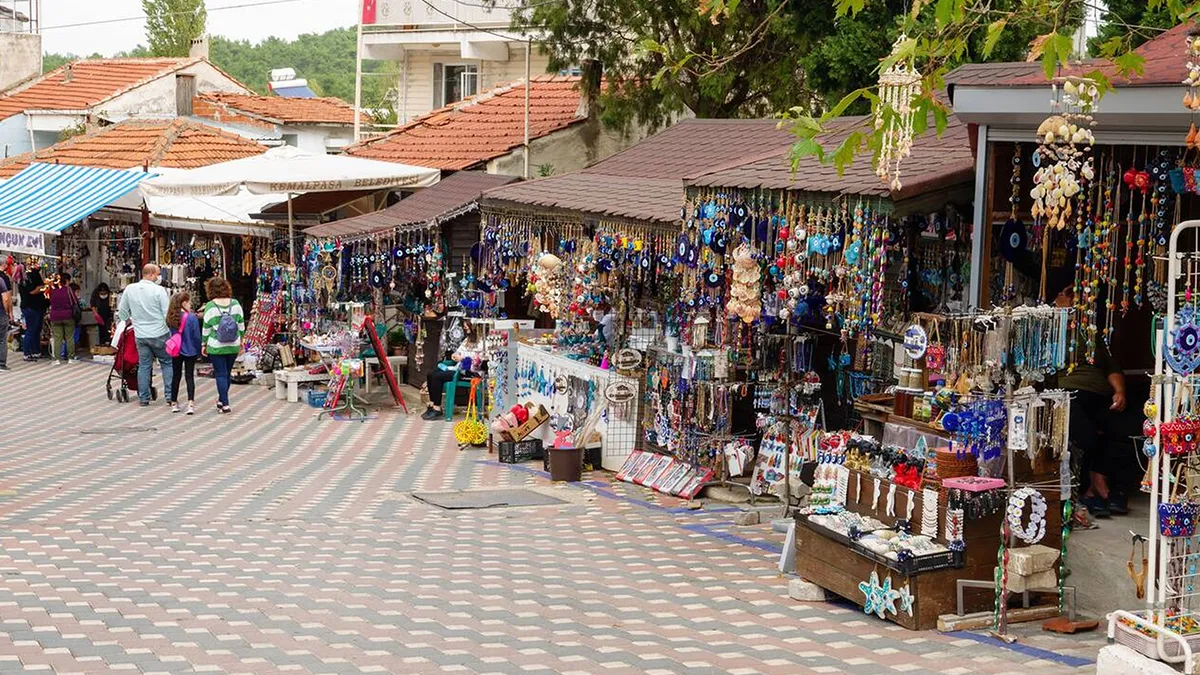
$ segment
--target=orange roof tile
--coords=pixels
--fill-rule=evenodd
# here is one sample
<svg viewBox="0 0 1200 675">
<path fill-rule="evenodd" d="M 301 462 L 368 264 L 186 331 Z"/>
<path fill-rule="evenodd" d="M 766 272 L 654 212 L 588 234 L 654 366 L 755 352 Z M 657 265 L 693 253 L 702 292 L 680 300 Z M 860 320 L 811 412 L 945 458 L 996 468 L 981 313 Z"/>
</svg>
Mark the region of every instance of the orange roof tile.
<svg viewBox="0 0 1200 675">
<path fill-rule="evenodd" d="M 0 97 L 0 120 L 28 110 L 83 110 L 109 99 L 138 85 L 204 60 L 199 58 L 127 58 L 113 59 L 79 60 L 62 66 L 8 95 Z"/>
<path fill-rule="evenodd" d="M 522 145 L 524 141 L 524 82 L 518 82 L 503 86 L 431 112 L 382 137 L 363 142 L 347 149 L 346 154 L 361 157 L 447 170 L 467 169 L 501 156 Z M 533 79 L 530 91 L 530 139 L 536 139 L 584 120 L 580 104 L 579 77 L 557 76 L 542 76 Z"/>
<path fill-rule="evenodd" d="M 354 107 L 336 97 L 312 98 L 296 98 L 211 92 L 199 94 L 196 100 L 209 104 L 213 111 L 202 115 L 221 121 L 221 110 L 231 111 L 233 115 L 243 114 L 263 118 L 276 123 L 307 124 L 331 124 L 354 125 Z M 370 123 L 369 117 L 363 114 L 361 118 L 364 123 Z"/>
<path fill-rule="evenodd" d="M 260 154 L 267 148 L 241 136 L 184 118 L 168 120 L 131 120 L 71 138 L 45 149 L 12 157 L 0 162 L 0 178 L 9 178 L 34 162 L 55 163 L 105 168 L 123 169 L 144 166 L 175 168 L 194 168 Z"/>
</svg>

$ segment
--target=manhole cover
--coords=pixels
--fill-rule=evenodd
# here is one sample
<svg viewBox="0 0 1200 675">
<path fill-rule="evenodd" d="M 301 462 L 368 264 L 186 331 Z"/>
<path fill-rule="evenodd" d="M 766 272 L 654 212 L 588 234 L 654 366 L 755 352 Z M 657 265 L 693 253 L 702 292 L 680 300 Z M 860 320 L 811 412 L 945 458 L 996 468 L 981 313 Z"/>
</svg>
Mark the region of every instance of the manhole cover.
<svg viewBox="0 0 1200 675">
<path fill-rule="evenodd" d="M 103 428 L 89 429 L 82 430 L 78 433 L 85 435 L 116 434 L 131 433 L 140 433 L 157 431 L 156 427 L 107 427 Z"/>
<path fill-rule="evenodd" d="M 569 503 L 564 500 L 532 490 L 524 489 L 499 489 L 495 490 L 477 490 L 413 493 L 413 497 L 429 504 L 450 510 L 481 509 L 505 507 L 523 507 L 562 504 Z"/>
</svg>

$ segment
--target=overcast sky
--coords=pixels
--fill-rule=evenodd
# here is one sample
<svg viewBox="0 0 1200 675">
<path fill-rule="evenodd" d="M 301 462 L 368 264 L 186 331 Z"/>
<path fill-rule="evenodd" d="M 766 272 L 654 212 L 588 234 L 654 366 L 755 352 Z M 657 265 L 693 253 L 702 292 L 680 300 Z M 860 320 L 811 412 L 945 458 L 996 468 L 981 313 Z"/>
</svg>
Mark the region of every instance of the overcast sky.
<svg viewBox="0 0 1200 675">
<path fill-rule="evenodd" d="M 43 49 L 47 52 L 76 54 L 86 56 L 96 52 L 107 56 L 145 43 L 143 19 L 101 24 L 58 28 L 63 26 L 114 19 L 142 17 L 141 0 L 42 0 Z M 278 4 L 222 10 L 221 7 L 254 4 L 273 0 L 207 0 L 209 33 L 236 39 L 248 39 L 255 42 L 270 36 L 291 39 L 302 33 L 321 32 L 355 23 L 360 0 L 294 0 Z M 20 0 L 18 7 L 23 12 L 29 3 Z M 0 4 L 12 6 L 14 0 L 0 0 Z"/>
</svg>

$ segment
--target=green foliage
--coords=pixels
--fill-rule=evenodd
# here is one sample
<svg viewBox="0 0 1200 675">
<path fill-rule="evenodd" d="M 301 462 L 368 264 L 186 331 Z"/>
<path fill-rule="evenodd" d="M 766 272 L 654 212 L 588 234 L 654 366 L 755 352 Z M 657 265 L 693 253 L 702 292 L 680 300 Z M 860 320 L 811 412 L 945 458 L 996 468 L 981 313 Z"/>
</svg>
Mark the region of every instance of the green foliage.
<svg viewBox="0 0 1200 675">
<path fill-rule="evenodd" d="M 207 17 L 204 0 L 142 0 L 142 6 L 146 16 L 146 35 L 152 56 L 171 57 L 186 57 L 189 53 L 192 40 L 204 34 Z"/>
<path fill-rule="evenodd" d="M 543 47 L 549 55 L 551 72 L 595 60 L 601 64 L 608 85 L 600 100 L 603 121 L 620 127 L 635 120 L 653 125 L 665 122 L 672 115 L 688 108 L 699 117 L 761 116 L 801 101 L 810 102 L 813 96 L 805 82 L 802 57 L 812 42 L 796 30 L 804 24 L 798 6 L 802 4 L 793 0 L 723 0 L 710 6 L 721 18 L 698 13 L 696 0 L 563 0 L 559 2 L 524 0 L 523 8 L 514 13 L 514 26 L 540 25 L 547 35 Z"/>
</svg>

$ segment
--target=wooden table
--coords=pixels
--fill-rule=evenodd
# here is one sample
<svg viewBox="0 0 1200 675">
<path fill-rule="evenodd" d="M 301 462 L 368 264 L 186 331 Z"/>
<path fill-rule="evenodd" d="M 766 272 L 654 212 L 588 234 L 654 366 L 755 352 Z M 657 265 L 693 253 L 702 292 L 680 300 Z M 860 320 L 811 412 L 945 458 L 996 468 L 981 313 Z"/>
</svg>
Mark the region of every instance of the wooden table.
<svg viewBox="0 0 1200 675">
<path fill-rule="evenodd" d="M 300 367 L 274 371 L 275 379 L 275 398 L 281 400 L 285 398 L 290 402 L 299 402 L 299 384 L 313 382 L 326 383 L 331 378 L 327 372 L 316 374 L 309 373 L 307 368 Z"/>
</svg>

